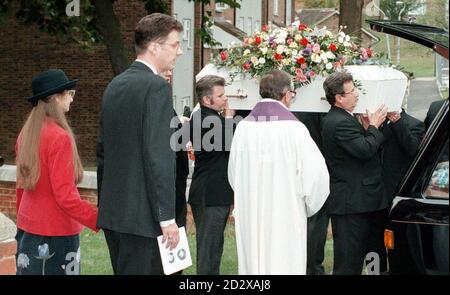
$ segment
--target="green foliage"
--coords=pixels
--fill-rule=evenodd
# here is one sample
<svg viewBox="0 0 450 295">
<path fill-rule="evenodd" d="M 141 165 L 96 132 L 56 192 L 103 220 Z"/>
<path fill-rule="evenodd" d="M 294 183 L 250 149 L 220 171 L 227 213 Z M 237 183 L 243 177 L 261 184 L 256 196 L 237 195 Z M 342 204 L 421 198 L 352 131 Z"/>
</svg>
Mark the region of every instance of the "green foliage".
<svg viewBox="0 0 450 295">
<path fill-rule="evenodd" d="M 142 0 L 140 1 L 144 2 L 147 12 L 158 12 L 166 14 L 170 14 L 169 8 L 168 4 L 166 0 Z"/>
<path fill-rule="evenodd" d="M 336 7 L 336 0 L 305 0 L 304 3 L 304 7 L 307 8 L 332 8 Z"/>
<path fill-rule="evenodd" d="M 397 1 L 389 0 L 381 0 L 380 3 L 380 8 L 385 12 L 387 17 L 392 20 L 397 20 L 400 13 L 401 11 L 402 13 L 402 17 L 406 15 L 410 12 L 418 8 L 422 5 L 420 0 L 402 0 L 403 4 L 397 4 Z"/>
<path fill-rule="evenodd" d="M 66 5 L 72 1 L 55 1 L 33 0 L 19 0 L 16 17 L 23 20 L 25 24 L 29 24 L 36 23 L 40 30 L 67 40 L 80 44 L 83 48 L 88 49 L 90 45 L 101 40 L 101 34 L 96 30 L 95 20 L 95 9 L 89 0 L 80 0 L 80 16 L 66 16 Z M 0 2 L 0 14 L 6 14 L 7 10 L 12 4 L 13 0 L 4 0 Z"/>
<path fill-rule="evenodd" d="M 449 24 L 448 15 L 446 15 L 446 4 L 448 4 L 448 0 L 434 0 L 432 4 L 433 5 L 428 5 L 427 8 L 425 15 L 418 20 L 418 22 L 429 25 L 444 28 L 448 30 L 449 28 Z"/>
</svg>

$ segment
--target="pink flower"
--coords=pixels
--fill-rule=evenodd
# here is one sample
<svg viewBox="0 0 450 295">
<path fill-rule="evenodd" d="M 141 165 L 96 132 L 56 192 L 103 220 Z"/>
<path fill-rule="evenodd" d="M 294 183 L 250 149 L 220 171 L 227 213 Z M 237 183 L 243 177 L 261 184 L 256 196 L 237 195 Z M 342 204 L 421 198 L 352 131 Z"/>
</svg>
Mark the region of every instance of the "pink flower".
<svg viewBox="0 0 450 295">
<path fill-rule="evenodd" d="M 360 58 L 364 61 L 366 61 L 368 58 L 368 54 L 366 49 L 365 48 L 361 48 L 360 51 L 361 55 L 360 53 Z"/>
<path fill-rule="evenodd" d="M 310 78 L 314 78 L 316 75 L 316 73 L 314 71 L 310 71 L 309 74 Z"/>
<path fill-rule="evenodd" d="M 265 25 L 262 25 L 262 31 L 267 32 L 269 31 L 269 26 L 267 24 L 263 24 Z"/>
<path fill-rule="evenodd" d="M 312 51 L 315 53 L 320 53 L 320 45 L 317 43 L 316 42 L 313 46 Z"/>
<path fill-rule="evenodd" d="M 308 68 L 307 67 L 307 65 L 308 64 L 305 63 L 301 64 L 301 68 L 304 69 Z"/>
</svg>

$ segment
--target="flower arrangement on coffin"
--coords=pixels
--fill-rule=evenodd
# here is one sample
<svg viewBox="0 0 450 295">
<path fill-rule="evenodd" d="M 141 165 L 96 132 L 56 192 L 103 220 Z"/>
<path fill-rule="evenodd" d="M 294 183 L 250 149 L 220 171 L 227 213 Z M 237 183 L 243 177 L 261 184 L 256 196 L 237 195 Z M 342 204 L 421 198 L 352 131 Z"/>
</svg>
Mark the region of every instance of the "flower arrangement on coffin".
<svg viewBox="0 0 450 295">
<path fill-rule="evenodd" d="M 296 23 L 286 28 L 276 28 L 271 30 L 268 25 L 263 25 L 261 31 L 256 31 L 252 36 L 245 38 L 242 44 L 232 44 L 215 58 L 214 63 L 217 68 L 227 67 L 231 80 L 238 74 L 246 74 L 258 78 L 268 71 L 274 69 L 280 69 L 285 71 L 293 77 L 294 87 L 297 88 L 308 84 L 318 75 L 326 76 L 336 71 L 343 70 L 344 65 L 367 64 L 381 64 L 383 55 L 374 54 L 370 48 L 359 47 L 352 41 L 351 37 L 343 32 L 342 26 L 336 36 L 325 28 L 311 28 L 305 24 Z"/>
</svg>

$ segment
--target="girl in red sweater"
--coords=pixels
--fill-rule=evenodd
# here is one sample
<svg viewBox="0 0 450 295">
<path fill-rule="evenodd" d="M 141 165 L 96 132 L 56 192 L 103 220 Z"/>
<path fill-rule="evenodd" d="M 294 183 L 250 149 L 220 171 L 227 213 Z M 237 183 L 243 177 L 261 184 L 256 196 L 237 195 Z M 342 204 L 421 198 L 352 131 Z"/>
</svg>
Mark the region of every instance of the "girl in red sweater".
<svg viewBox="0 0 450 295">
<path fill-rule="evenodd" d="M 65 114 L 69 109 L 74 97 L 76 80 L 69 80 L 62 70 L 53 69 L 42 72 L 32 80 L 33 97 L 27 98 L 33 107 L 18 137 L 16 145 L 17 183 L 17 222 L 18 232 L 16 238 L 18 242 L 17 267 L 17 274 L 80 274 L 80 259 L 79 234 L 85 225 L 96 232 L 97 209 L 91 206 L 88 202 L 81 200 L 76 184 L 81 182 L 83 174 L 83 168 L 78 153 L 73 133 L 66 119 Z"/>
</svg>

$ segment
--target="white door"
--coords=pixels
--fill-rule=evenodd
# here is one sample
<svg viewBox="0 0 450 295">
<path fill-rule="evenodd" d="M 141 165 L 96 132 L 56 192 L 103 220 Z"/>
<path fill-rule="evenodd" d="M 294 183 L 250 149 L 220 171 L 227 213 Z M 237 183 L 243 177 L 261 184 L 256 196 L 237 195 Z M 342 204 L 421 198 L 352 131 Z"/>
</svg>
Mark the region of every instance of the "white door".
<svg viewBox="0 0 450 295">
<path fill-rule="evenodd" d="M 192 109 L 194 90 L 193 86 L 194 80 L 194 21 L 195 17 L 194 12 L 194 1 L 180 0 L 173 0 L 173 15 L 183 26 L 183 31 L 180 36 L 181 48 L 184 54 L 178 58 L 173 73 L 173 100 L 174 108 L 178 115 L 182 115 L 184 107 L 188 106 Z"/>
<path fill-rule="evenodd" d="M 244 1 L 240 2 L 240 6 L 241 5 L 240 9 L 236 9 L 236 26 L 243 31 L 248 35 L 252 35 L 255 30 L 260 30 L 261 28 L 262 1 Z"/>
</svg>

